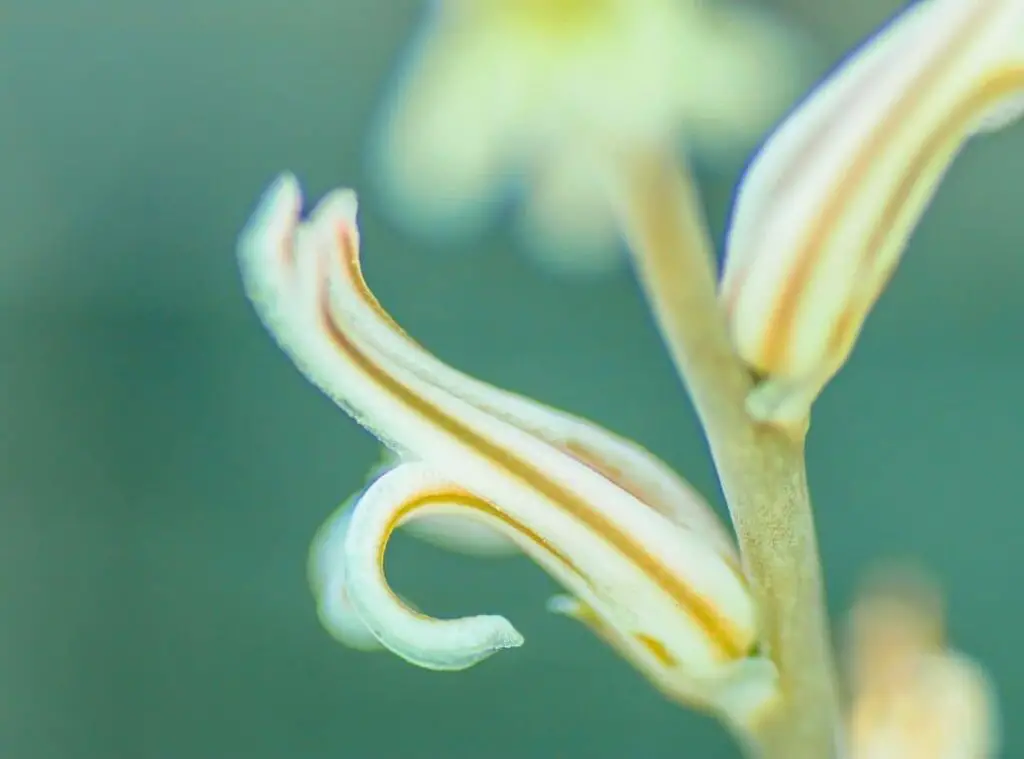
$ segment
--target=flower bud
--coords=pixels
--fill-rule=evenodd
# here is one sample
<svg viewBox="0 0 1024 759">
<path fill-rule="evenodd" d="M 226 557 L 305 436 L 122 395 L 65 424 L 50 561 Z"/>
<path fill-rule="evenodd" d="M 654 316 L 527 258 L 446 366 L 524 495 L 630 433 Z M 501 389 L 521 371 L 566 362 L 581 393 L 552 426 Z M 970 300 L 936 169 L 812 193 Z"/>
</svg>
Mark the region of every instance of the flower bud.
<svg viewBox="0 0 1024 759">
<path fill-rule="evenodd" d="M 772 134 L 750 166 L 738 193 L 728 236 L 721 295 L 737 352 L 761 380 L 748 399 L 748 409 L 756 419 L 785 426 L 806 424 L 813 401 L 847 359 L 870 310 L 887 283 L 914 228 L 956 154 L 972 134 L 1004 125 L 1020 114 L 1024 78 L 1024 3 L 1019 0 L 925 0 L 904 11 L 837 69 Z"/>
</svg>

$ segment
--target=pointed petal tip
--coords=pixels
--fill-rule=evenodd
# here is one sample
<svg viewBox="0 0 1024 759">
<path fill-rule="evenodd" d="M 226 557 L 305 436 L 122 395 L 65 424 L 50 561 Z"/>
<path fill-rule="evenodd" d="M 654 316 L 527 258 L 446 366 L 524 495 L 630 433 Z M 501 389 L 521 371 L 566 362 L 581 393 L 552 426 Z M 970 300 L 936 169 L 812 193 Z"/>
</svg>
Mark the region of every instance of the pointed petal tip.
<svg viewBox="0 0 1024 759">
<path fill-rule="evenodd" d="M 497 617 L 502 624 L 495 626 L 493 646 L 493 651 L 496 652 L 502 650 L 521 647 L 525 642 L 525 638 L 509 621 L 502 617 Z"/>
<path fill-rule="evenodd" d="M 324 196 L 318 204 L 312 215 L 316 220 L 328 220 L 343 222 L 355 227 L 357 222 L 358 204 L 358 196 L 354 190 L 347 188 L 340 188 L 331 191 Z"/>
<path fill-rule="evenodd" d="M 505 618 L 499 615 L 480 615 L 456 620 L 431 620 L 411 635 L 405 634 L 412 632 L 407 626 L 405 630 L 392 628 L 378 630 L 377 637 L 381 644 L 405 660 L 420 667 L 437 671 L 461 671 L 474 666 L 504 650 L 521 647 L 525 641 L 524 636 Z"/>
<path fill-rule="evenodd" d="M 302 201 L 299 183 L 292 173 L 282 173 L 265 189 L 239 237 L 238 250 L 243 259 L 254 256 L 271 241 L 276 242 L 286 238 L 297 223 Z"/>
<path fill-rule="evenodd" d="M 299 181 L 294 173 L 290 171 L 283 171 L 274 178 L 267 190 L 267 195 L 274 196 L 283 193 L 298 195 L 300 191 Z"/>
<path fill-rule="evenodd" d="M 266 222 L 273 219 L 285 218 L 284 209 L 293 209 L 296 216 L 301 209 L 302 200 L 300 187 L 297 177 L 289 172 L 282 172 L 267 187 L 261 196 L 252 218 L 254 222 L 258 220 Z"/>
</svg>

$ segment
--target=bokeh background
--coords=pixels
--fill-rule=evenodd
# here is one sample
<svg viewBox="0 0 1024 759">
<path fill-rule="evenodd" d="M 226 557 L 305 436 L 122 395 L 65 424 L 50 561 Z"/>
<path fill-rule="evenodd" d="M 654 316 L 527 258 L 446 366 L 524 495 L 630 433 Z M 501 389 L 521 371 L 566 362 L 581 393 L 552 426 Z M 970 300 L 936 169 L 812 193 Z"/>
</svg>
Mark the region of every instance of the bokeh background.
<svg viewBox="0 0 1024 759">
<path fill-rule="evenodd" d="M 353 653 L 336 645 L 318 625 L 304 576 L 308 542 L 323 518 L 360 483 L 378 453 L 376 443 L 308 385 L 264 334 L 241 292 L 233 252 L 235 238 L 264 184 L 283 167 L 297 171 L 312 197 L 337 184 L 369 186 L 364 156 L 371 116 L 422 7 L 416 0 L 164 1 L 7 0 L 0 8 L 0 756 L 6 759 L 121 757 L 128 759 L 370 759 L 738 757 L 715 723 L 666 704 L 643 680 L 580 627 L 542 611 L 553 583 L 525 560 L 480 562 L 400 539 L 390 559 L 395 584 L 432 612 L 502 611 L 526 633 L 528 645 L 457 676 L 420 671 L 390 656 Z M 838 623 L 863 573 L 879 559 L 909 557 L 928 565 L 948 591 L 952 640 L 992 669 L 1005 718 L 1005 756 L 1024 756 L 1024 660 L 1019 656 L 1021 505 L 1024 235 L 1020 206 L 1024 132 L 1018 128 L 977 141 L 955 166 L 849 364 L 817 406 L 808 456 L 833 611 Z M 505 224 L 439 254 L 391 222 L 384 201 L 368 190 L 361 201 L 367 275 L 379 296 L 406 328 L 447 360 L 481 377 L 580 413 L 644 442 L 716 499 L 715 483 L 698 429 L 628 270 L 603 278 L 556 278 L 530 262 Z M 773 6 L 810 41 L 809 82 L 898 5 L 894 0 L 778 0 Z M 714 229 L 720 233 L 744 155 L 711 164 L 697 160 Z"/>
</svg>

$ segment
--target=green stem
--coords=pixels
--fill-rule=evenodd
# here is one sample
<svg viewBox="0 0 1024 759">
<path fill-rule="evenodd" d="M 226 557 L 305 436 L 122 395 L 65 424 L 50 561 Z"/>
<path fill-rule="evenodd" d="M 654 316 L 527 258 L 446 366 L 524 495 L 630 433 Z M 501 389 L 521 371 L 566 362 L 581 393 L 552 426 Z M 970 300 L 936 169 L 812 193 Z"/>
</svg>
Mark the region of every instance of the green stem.
<svg viewBox="0 0 1024 759">
<path fill-rule="evenodd" d="M 690 180 L 667 153 L 633 157 L 621 165 L 618 201 L 639 277 L 674 362 L 688 390 L 705 431 L 735 527 L 744 563 L 761 617 L 768 654 L 779 668 L 782 700 L 759 725 L 754 740 L 762 759 L 829 759 L 835 755 L 840 713 L 819 556 L 807 484 L 802 431 L 782 430 L 753 422 L 743 406 L 754 381 L 733 350 L 718 300 L 712 245 L 704 223 L 700 201 Z"/>
</svg>

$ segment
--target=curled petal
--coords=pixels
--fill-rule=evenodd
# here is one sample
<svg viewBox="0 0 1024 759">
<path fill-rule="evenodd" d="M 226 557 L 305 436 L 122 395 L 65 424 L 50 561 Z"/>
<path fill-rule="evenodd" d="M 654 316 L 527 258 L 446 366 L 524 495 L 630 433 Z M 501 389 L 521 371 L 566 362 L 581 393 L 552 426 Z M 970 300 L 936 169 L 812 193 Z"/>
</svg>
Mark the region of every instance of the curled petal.
<svg viewBox="0 0 1024 759">
<path fill-rule="evenodd" d="M 334 291 L 343 300 L 342 309 L 363 334 L 371 334 L 374 346 L 422 381 L 456 394 L 460 400 L 544 440 L 632 494 L 635 498 L 711 544 L 728 561 L 738 566 L 738 555 L 730 535 L 698 493 L 666 464 L 641 446 L 581 418 L 469 377 L 437 359 L 406 334 L 386 313 L 363 281 L 358 259 L 359 237 L 355 219 L 356 201 L 354 193 L 343 190 L 330 194 L 315 208 L 308 225 L 297 225 L 301 202 L 297 182 L 292 175 L 283 175 L 266 193 L 260 207 L 244 233 L 239 248 L 248 294 L 273 335 L 310 379 L 361 422 L 364 416 L 345 398 L 350 392 L 344 373 L 335 371 L 329 360 L 335 352 L 331 344 L 317 339 L 324 326 L 320 318 L 305 316 L 314 328 L 304 332 L 295 312 L 299 295 L 285 287 L 304 267 L 307 279 L 318 276 L 311 264 L 315 255 L 296 256 L 298 249 L 316 242 L 334 254 Z M 401 452 L 405 449 L 391 440 L 390 449 Z M 388 435 L 379 431 L 378 436 L 387 443 Z"/>
<path fill-rule="evenodd" d="M 354 205 L 349 194 L 341 192 L 323 199 L 310 219 L 318 227 L 339 266 L 333 270 L 340 276 L 333 281 L 334 303 L 385 358 L 415 375 L 417 379 L 450 393 L 464 402 L 546 442 L 604 476 L 681 527 L 694 532 L 713 546 L 725 559 L 738 565 L 738 556 L 731 536 L 699 494 L 665 463 L 639 445 L 586 420 L 467 376 L 436 358 L 400 328 L 383 309 L 363 280 L 358 256 L 359 244 Z"/>
<path fill-rule="evenodd" d="M 1021 114 L 1024 89 L 1024 3 L 1019 0 L 925 0 L 913 5 L 840 67 L 771 136 L 743 179 L 730 226 L 721 292 L 738 354 L 764 379 L 747 400 L 750 413 L 762 420 L 790 426 L 805 423 L 814 399 L 849 356 L 867 314 L 887 282 L 911 234 L 951 162 L 971 133 L 1003 126 Z"/>
<path fill-rule="evenodd" d="M 501 558 L 517 555 L 519 551 L 515 543 L 499 532 L 478 521 L 455 515 L 439 515 L 423 516 L 402 526 L 404 530 L 415 537 L 437 547 L 463 554 L 483 558 Z M 371 479 L 375 479 L 401 463 L 401 459 L 384 448 L 382 461 Z"/>
<path fill-rule="evenodd" d="M 469 667 L 499 650 L 522 645 L 523 638 L 506 619 L 500 616 L 486 615 L 444 621 L 429 618 L 408 607 L 389 589 L 383 572 L 384 552 L 391 534 L 401 522 L 423 514 L 479 513 L 484 520 L 496 511 L 492 507 L 420 463 L 400 464 L 377 479 L 361 497 L 353 513 L 344 547 L 344 565 L 352 607 L 384 646 L 411 662 L 430 669 L 457 670 Z"/>
<path fill-rule="evenodd" d="M 451 515 L 477 520 L 507 535 L 574 594 L 600 604 L 599 587 L 610 582 L 631 585 L 642 591 L 643 580 L 618 577 L 606 563 L 607 557 L 594 537 L 581 532 L 561 534 L 542 525 L 523 524 L 420 463 L 406 463 L 388 472 L 369 487 L 354 509 L 345 544 L 344 561 L 351 605 L 382 645 L 411 662 L 430 669 L 455 670 L 466 668 L 501 650 L 522 645 L 522 637 L 503 616 L 483 615 L 451 620 L 432 619 L 408 607 L 390 589 L 383 574 L 384 554 L 390 534 L 401 524 L 418 518 Z M 629 613 L 636 619 L 614 619 L 614 609 L 601 613 L 574 597 L 557 597 L 549 608 L 586 623 L 676 701 L 714 707 L 742 725 L 751 722 L 772 699 L 777 692 L 777 672 L 767 659 L 743 658 L 722 667 L 712 679 L 691 679 L 673 659 L 675 653 L 643 630 L 648 616 L 640 598 L 635 600 Z"/>
<path fill-rule="evenodd" d="M 417 663 L 439 668 L 466 667 L 492 650 L 516 640 L 511 631 L 489 616 L 434 639 L 431 626 L 421 638 L 400 605 L 388 602 L 367 563 L 380 549 L 395 522 L 395 504 L 432 491 L 460 508 L 441 510 L 433 500 L 412 510 L 438 516 L 471 516 L 503 531 L 560 580 L 608 626 L 665 670 L 664 679 L 678 681 L 680 693 L 692 691 L 694 682 L 717 682 L 755 649 L 758 630 L 753 603 L 728 538 L 704 502 L 648 453 L 584 422 L 466 378 L 427 355 L 394 324 L 366 288 L 359 272 L 354 197 L 342 191 L 327 196 L 304 224 L 299 221 L 300 201 L 296 181 L 286 177 L 269 192 L 243 238 L 240 253 L 250 295 L 271 332 L 313 382 L 405 459 L 421 463 L 401 465 L 374 484 L 355 509 L 346 542 L 346 580 L 350 598 L 377 637 Z"/>
<path fill-rule="evenodd" d="M 320 528 L 311 547 L 308 570 L 309 581 L 316 601 L 318 617 L 326 630 L 340 643 L 354 649 L 368 651 L 383 648 L 376 637 L 362 619 L 352 604 L 347 586 L 344 562 L 344 545 L 351 516 L 351 504 L 346 503 Z"/>
<path fill-rule="evenodd" d="M 457 515 L 437 515 L 430 517 L 426 517 L 407 526 L 407 531 L 419 539 L 442 548 L 464 554 L 484 558 L 498 558 L 516 555 L 519 551 L 514 543 L 501 534 L 486 526 Z"/>
<path fill-rule="evenodd" d="M 350 598 L 344 549 L 354 506 L 364 495 L 360 492 L 340 506 L 319 529 L 311 544 L 307 572 L 320 621 L 333 638 L 347 647 L 364 651 L 378 650 L 383 647 L 359 614 Z M 499 557 L 519 553 L 516 544 L 494 529 L 475 520 L 451 514 L 422 515 L 424 516 L 402 526 L 419 538 L 447 549 L 481 557 Z M 393 462 L 373 476 L 374 482 L 397 465 Z"/>
</svg>

